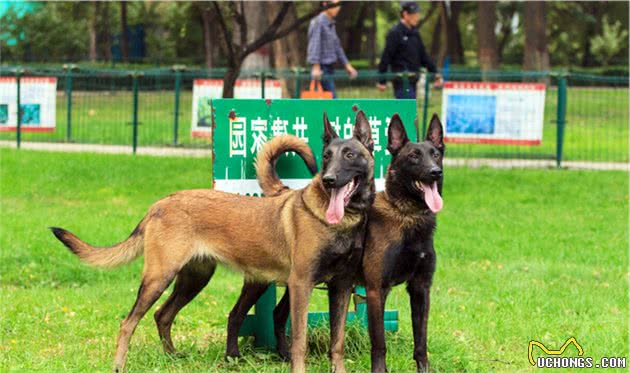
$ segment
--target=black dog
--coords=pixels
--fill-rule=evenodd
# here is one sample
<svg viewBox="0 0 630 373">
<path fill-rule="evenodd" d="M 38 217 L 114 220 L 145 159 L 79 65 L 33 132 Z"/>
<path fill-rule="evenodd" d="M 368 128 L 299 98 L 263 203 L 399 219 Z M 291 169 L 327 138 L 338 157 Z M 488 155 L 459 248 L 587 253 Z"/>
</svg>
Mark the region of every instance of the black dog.
<svg viewBox="0 0 630 373">
<path fill-rule="evenodd" d="M 372 372 L 385 372 L 384 304 L 391 287 L 406 281 L 410 298 L 414 341 L 414 356 L 418 371 L 428 370 L 427 347 L 427 328 L 430 299 L 430 291 L 436 258 L 433 242 L 433 235 L 436 225 L 436 213 L 442 209 L 442 163 L 444 154 L 443 131 L 439 118 L 434 113 L 424 143 L 410 142 L 399 116 L 392 118 L 388 131 L 388 149 L 393 158 L 387 172 L 385 192 L 378 193 L 375 202 L 368 215 L 368 227 L 362 268 L 367 294 L 369 329 L 372 346 Z"/>
</svg>

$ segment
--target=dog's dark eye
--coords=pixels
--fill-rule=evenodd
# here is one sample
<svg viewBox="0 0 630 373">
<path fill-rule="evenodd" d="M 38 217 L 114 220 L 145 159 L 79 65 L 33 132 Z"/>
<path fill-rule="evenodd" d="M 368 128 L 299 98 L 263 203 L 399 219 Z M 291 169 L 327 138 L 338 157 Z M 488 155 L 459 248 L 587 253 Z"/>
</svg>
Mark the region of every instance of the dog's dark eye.
<svg viewBox="0 0 630 373">
<path fill-rule="evenodd" d="M 410 158 L 414 160 L 416 160 L 420 157 L 419 156 L 418 154 L 414 152 L 415 153 L 410 153 L 409 155 L 409 159 Z"/>
<path fill-rule="evenodd" d="M 323 154 L 323 160 L 327 161 L 329 160 L 331 155 L 330 152 L 327 152 Z"/>
<path fill-rule="evenodd" d="M 355 155 L 355 154 L 351 152 L 347 152 L 345 155 L 346 159 L 354 159 Z"/>
<path fill-rule="evenodd" d="M 440 155 L 439 152 L 434 152 L 433 155 L 434 158 L 437 159 L 438 159 Z"/>
</svg>

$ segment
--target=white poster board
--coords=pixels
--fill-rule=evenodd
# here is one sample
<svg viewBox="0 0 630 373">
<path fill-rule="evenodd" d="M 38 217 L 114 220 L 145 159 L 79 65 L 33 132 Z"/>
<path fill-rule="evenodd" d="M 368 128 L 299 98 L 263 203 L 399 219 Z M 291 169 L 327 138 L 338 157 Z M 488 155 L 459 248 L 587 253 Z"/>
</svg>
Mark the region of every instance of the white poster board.
<svg viewBox="0 0 630 373">
<path fill-rule="evenodd" d="M 54 131 L 56 123 L 56 92 L 57 78 L 53 77 L 20 77 L 20 86 L 21 128 L 23 132 L 45 132 Z M 16 131 L 17 125 L 17 82 L 15 77 L 0 77 L 0 132 Z"/>
<path fill-rule="evenodd" d="M 211 137 L 212 131 L 212 116 L 211 99 L 222 98 L 223 81 L 218 79 L 195 79 L 193 83 L 193 93 L 191 129 L 193 137 Z M 234 89 L 234 98 L 261 98 L 261 82 L 257 79 L 245 79 L 236 81 Z M 279 80 L 265 80 L 265 98 L 274 99 L 278 99 L 282 98 L 282 89 Z"/>
<path fill-rule="evenodd" d="M 467 143 L 534 146 L 542 143 L 545 96 L 545 84 L 535 83 L 462 82 L 461 82 L 445 82 L 442 100 L 442 120 L 445 125 L 445 141 L 453 143 Z"/>
</svg>

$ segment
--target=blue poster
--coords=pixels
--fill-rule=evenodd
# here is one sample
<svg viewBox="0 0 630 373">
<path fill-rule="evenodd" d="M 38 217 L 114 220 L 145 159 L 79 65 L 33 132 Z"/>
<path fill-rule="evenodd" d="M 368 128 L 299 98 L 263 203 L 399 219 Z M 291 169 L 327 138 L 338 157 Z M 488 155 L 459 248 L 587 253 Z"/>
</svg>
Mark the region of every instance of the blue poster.
<svg viewBox="0 0 630 373">
<path fill-rule="evenodd" d="M 496 102 L 496 96 L 482 95 L 448 95 L 446 129 L 447 134 L 493 134 L 495 130 Z"/>
<path fill-rule="evenodd" d="M 33 126 L 37 126 L 41 125 L 40 113 L 40 109 L 41 105 L 39 104 L 21 104 L 21 110 L 22 114 L 21 123 L 22 125 Z"/>
</svg>

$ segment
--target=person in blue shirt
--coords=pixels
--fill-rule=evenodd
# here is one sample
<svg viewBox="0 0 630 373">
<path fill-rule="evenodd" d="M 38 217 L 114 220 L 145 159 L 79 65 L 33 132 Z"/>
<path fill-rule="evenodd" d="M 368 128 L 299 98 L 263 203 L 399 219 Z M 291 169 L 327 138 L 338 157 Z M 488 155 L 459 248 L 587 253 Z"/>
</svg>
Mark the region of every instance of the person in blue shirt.
<svg viewBox="0 0 630 373">
<path fill-rule="evenodd" d="M 307 62 L 312 65 L 311 73 L 312 79 L 321 79 L 322 88 L 326 91 L 332 91 L 334 99 L 337 97 L 334 82 L 331 76 L 334 72 L 334 64 L 340 62 L 344 67 L 351 79 L 357 77 L 357 72 L 349 62 L 341 46 L 339 38 L 336 32 L 334 20 L 340 9 L 340 5 L 326 9 L 310 21 L 308 32 Z M 329 2 L 327 1 L 321 3 L 322 7 L 332 3 L 338 3 L 339 0 Z"/>
<path fill-rule="evenodd" d="M 426 67 L 428 71 L 435 74 L 435 85 L 439 87 L 442 83 L 442 77 L 437 71 L 435 64 L 432 59 L 427 53 L 417 28 L 420 18 L 419 14 L 420 10 L 419 6 L 413 1 L 405 1 L 401 3 L 400 22 L 390 29 L 387 35 L 385 45 L 378 69 L 381 74 L 386 73 L 391 66 L 391 72 L 410 72 L 416 75 L 410 79 L 409 89 L 405 90 L 402 79 L 393 79 L 394 94 L 396 98 L 416 98 L 416 84 L 418 80 L 418 74 L 421 67 Z M 386 81 L 383 77 L 377 85 L 378 89 L 382 91 L 386 90 Z"/>
</svg>

